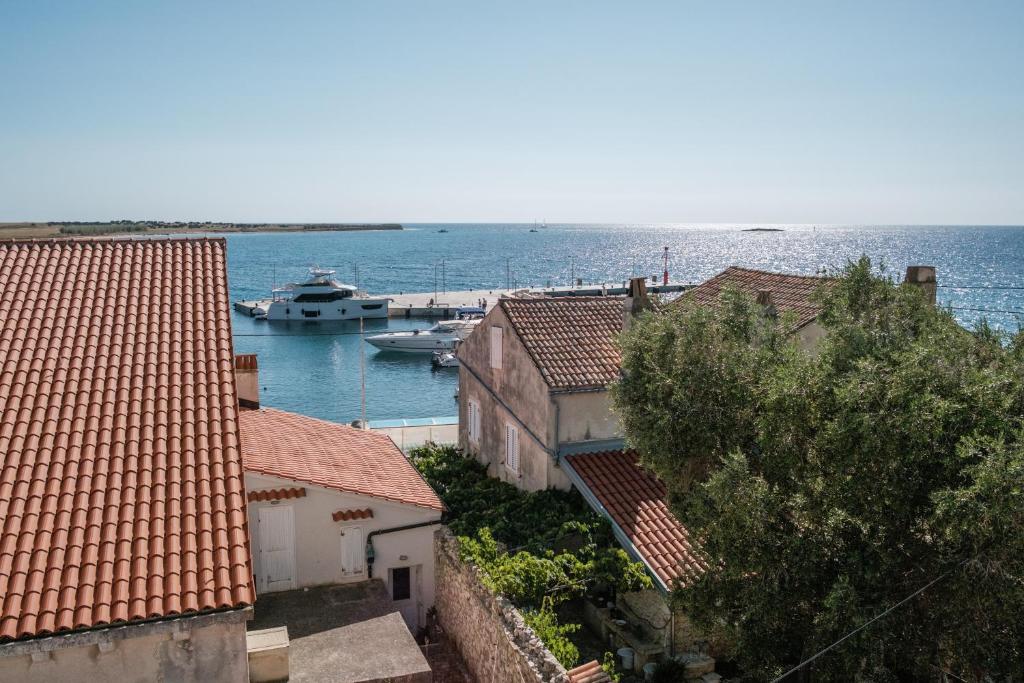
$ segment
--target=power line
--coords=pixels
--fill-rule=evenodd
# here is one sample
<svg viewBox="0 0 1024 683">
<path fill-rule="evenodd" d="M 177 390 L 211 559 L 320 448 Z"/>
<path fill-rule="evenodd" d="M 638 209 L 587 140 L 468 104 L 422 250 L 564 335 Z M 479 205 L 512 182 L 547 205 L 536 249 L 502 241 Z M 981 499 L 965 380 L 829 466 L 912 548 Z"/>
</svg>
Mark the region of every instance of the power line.
<svg viewBox="0 0 1024 683">
<path fill-rule="evenodd" d="M 994 309 L 984 308 L 966 307 L 950 306 L 949 308 L 953 310 L 974 311 L 992 313 L 1013 314 L 1024 315 L 1024 310 L 1016 309 L 1012 310 L 1002 309 Z"/>
<path fill-rule="evenodd" d="M 1006 290 L 1024 290 L 1024 286 L 998 285 L 936 285 L 940 288 L 959 289 L 983 289 Z"/>
<path fill-rule="evenodd" d="M 771 683 L 777 683 L 806 666 L 860 632 L 875 622 L 883 618 L 946 577 L 967 563 L 970 560 L 964 560 L 912 593 L 908 596 L 846 635 L 773 680 Z"/>
</svg>

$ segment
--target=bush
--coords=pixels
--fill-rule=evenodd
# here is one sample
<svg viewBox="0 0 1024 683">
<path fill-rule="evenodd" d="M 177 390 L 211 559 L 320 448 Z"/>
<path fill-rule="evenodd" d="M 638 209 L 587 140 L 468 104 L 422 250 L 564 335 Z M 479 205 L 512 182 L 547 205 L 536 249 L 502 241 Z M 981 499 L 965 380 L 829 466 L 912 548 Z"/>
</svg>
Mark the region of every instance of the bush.
<svg viewBox="0 0 1024 683">
<path fill-rule="evenodd" d="M 551 599 L 546 599 L 540 610 L 525 612 L 523 616 L 527 624 L 541 640 L 556 659 L 567 669 L 574 667 L 579 662 L 579 650 L 567 636 L 577 631 L 582 627 L 578 624 L 559 624 Z"/>
<path fill-rule="evenodd" d="M 558 625 L 553 608 L 598 587 L 609 587 L 619 592 L 640 590 L 653 585 L 642 564 L 632 561 L 617 544 L 606 521 L 590 509 L 578 493 L 557 491 L 523 492 L 513 486 L 487 476 L 486 467 L 451 446 L 428 445 L 412 450 L 410 459 L 448 507 L 447 524 L 459 538 L 461 558 L 481 567 L 484 584 L 527 611 L 524 615 L 544 643 L 562 663 L 579 658 L 577 650 L 565 636 L 579 629 L 579 624 Z"/>
</svg>

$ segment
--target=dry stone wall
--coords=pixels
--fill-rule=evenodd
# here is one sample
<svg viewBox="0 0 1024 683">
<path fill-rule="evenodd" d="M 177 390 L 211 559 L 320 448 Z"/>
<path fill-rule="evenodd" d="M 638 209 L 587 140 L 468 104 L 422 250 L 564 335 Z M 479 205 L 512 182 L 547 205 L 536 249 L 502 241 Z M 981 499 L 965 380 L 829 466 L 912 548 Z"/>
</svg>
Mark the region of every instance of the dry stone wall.
<svg viewBox="0 0 1024 683">
<path fill-rule="evenodd" d="M 568 678 L 564 669 L 525 623 L 521 614 L 508 600 L 492 593 L 480 580 L 479 568 L 460 559 L 457 541 L 445 527 L 435 534 L 436 607 L 439 620 L 451 642 L 456 646 L 470 671 L 480 683 L 566 683 Z"/>
</svg>

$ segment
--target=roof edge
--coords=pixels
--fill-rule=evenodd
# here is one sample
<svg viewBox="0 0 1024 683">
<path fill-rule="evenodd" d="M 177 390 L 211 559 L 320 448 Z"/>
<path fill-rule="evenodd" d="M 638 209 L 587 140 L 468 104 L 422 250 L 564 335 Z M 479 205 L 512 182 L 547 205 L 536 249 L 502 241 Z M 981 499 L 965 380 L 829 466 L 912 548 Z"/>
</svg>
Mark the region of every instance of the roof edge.
<svg viewBox="0 0 1024 683">
<path fill-rule="evenodd" d="M 642 563 L 651 577 L 655 585 L 663 595 L 668 595 L 670 591 L 668 585 L 662 579 L 605 507 L 585 483 L 581 475 L 574 469 L 568 455 L 564 460 L 564 470 L 569 478 L 591 508 L 607 520 L 612 528 L 613 534 L 626 551 L 634 560 Z"/>
<path fill-rule="evenodd" d="M 5 238 L 0 239 L 0 246 L 40 244 L 64 244 L 73 245 L 137 243 L 174 243 L 197 242 L 214 242 L 226 245 L 226 237 L 192 236 L 175 237 L 163 235 L 157 235 L 150 237 L 135 234 L 122 236 L 116 235 L 88 237 L 82 237 L 70 235 L 65 237 Z"/>
<path fill-rule="evenodd" d="M 346 489 L 304 479 L 297 479 L 281 475 L 273 472 L 261 470 L 255 467 L 243 466 L 243 473 L 271 477 L 301 485 L 315 487 L 325 491 L 365 497 L 395 505 L 408 506 L 431 511 L 444 512 L 448 509 L 434 490 L 434 494 L 441 503 L 441 507 L 434 507 L 386 497 L 352 489 Z"/>
<path fill-rule="evenodd" d="M 241 603 L 236 605 L 204 610 L 196 610 L 147 618 L 116 622 L 60 631 L 46 632 L 0 642 L 0 658 L 83 646 L 104 640 L 125 640 L 147 635 L 136 628 L 150 631 L 182 631 L 174 626 L 187 620 L 201 620 L 216 623 L 223 621 L 244 623 L 249 621 L 253 603 Z"/>
</svg>

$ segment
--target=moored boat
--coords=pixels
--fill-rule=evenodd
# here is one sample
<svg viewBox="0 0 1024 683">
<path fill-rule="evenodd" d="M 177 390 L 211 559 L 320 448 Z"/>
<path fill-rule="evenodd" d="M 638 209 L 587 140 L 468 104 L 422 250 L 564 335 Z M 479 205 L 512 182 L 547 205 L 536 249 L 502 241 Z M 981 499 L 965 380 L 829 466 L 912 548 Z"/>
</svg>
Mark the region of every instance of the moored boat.
<svg viewBox="0 0 1024 683">
<path fill-rule="evenodd" d="M 385 318 L 388 314 L 388 298 L 372 297 L 352 286 L 340 283 L 331 278 L 336 272 L 314 266 L 309 269 L 310 279 L 301 283 L 292 283 L 273 290 L 273 298 L 266 309 L 258 308 L 253 310 L 254 318 L 272 321 L 285 320 L 323 321 L 354 320 L 361 318 Z"/>
</svg>

